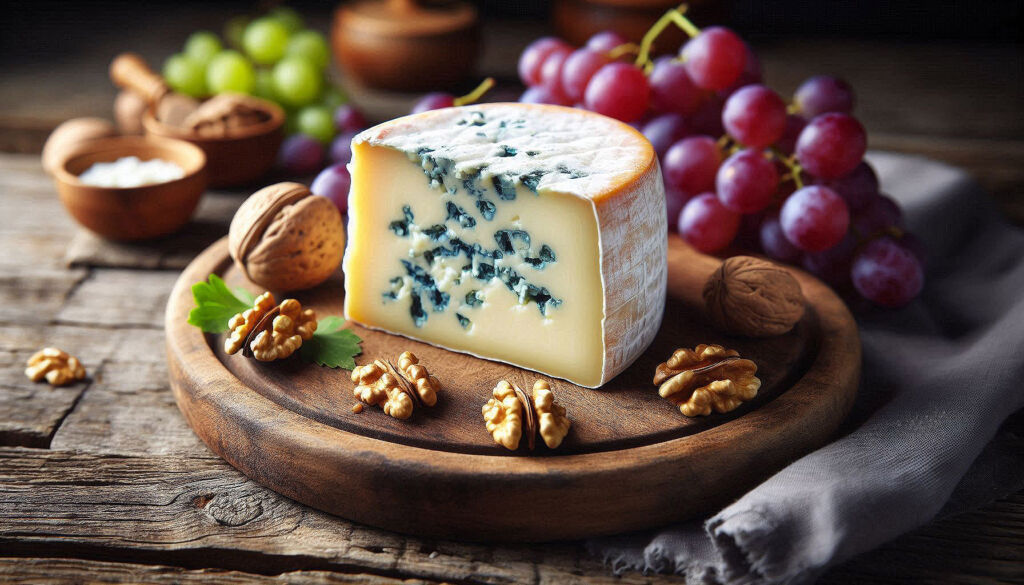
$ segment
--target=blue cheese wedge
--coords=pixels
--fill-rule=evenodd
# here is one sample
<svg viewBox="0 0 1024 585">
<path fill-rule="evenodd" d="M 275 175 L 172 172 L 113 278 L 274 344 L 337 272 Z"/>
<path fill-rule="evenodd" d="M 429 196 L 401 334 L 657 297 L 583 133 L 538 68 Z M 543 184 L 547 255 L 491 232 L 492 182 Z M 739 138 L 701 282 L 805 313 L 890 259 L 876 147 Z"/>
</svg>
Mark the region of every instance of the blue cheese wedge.
<svg viewBox="0 0 1024 585">
<path fill-rule="evenodd" d="M 651 144 L 633 128 L 609 118 L 581 110 L 554 106 L 506 103 L 450 108 L 399 118 L 364 131 L 353 140 L 347 252 L 344 260 L 346 317 L 360 324 L 488 359 L 502 361 L 590 387 L 601 386 L 635 361 L 652 341 L 660 325 L 665 304 L 667 233 L 664 190 L 658 162 Z"/>
</svg>

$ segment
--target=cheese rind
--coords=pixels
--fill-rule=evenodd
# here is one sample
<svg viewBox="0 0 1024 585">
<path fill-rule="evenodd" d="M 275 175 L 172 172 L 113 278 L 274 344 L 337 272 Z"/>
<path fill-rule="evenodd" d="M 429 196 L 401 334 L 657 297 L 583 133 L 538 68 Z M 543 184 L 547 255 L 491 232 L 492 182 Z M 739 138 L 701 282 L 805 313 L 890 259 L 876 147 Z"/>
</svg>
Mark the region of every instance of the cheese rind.
<svg viewBox="0 0 1024 585">
<path fill-rule="evenodd" d="M 436 345 L 532 369 L 590 387 L 602 385 L 631 364 L 652 341 L 663 315 L 666 279 L 666 227 L 664 193 L 657 160 L 650 144 L 631 127 L 595 114 L 567 108 L 518 104 L 492 104 L 433 111 L 394 120 L 363 132 L 353 140 L 352 187 L 349 198 L 349 243 L 344 262 L 346 317 L 367 326 L 419 339 Z"/>
</svg>

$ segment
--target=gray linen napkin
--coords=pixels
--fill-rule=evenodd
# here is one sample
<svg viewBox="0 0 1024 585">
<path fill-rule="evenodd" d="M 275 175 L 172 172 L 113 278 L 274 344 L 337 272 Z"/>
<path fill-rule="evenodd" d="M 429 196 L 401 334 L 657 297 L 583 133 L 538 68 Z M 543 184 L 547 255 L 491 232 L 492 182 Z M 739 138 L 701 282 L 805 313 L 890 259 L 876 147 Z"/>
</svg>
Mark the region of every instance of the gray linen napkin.
<svg viewBox="0 0 1024 585">
<path fill-rule="evenodd" d="M 898 312 L 856 306 L 864 350 L 863 378 L 857 401 L 840 439 L 798 460 L 710 518 L 648 534 L 628 535 L 589 543 L 617 571 L 629 569 L 686 574 L 688 583 L 801 583 L 811 581 L 830 566 L 875 547 L 932 519 L 954 495 L 948 509 L 961 508 L 1000 497 L 1024 485 L 1024 454 L 1018 438 L 1009 450 L 997 440 L 979 457 L 1008 415 L 1024 407 L 1024 230 L 1007 225 L 981 191 L 962 171 L 921 158 L 873 152 L 868 158 L 878 171 L 883 188 L 903 205 L 909 229 L 923 239 L 930 252 L 927 284 L 920 298 Z"/>
</svg>

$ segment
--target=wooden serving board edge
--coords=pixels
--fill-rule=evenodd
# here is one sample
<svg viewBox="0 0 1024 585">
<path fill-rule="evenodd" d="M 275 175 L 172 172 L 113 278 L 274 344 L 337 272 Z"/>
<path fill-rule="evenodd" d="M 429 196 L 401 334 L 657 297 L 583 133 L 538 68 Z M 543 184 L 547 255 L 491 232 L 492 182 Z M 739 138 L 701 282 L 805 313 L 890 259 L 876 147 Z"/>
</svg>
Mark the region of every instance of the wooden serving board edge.
<svg viewBox="0 0 1024 585">
<path fill-rule="evenodd" d="M 438 451 L 381 441 L 321 424 L 282 408 L 233 377 L 212 353 L 207 336 L 186 322 L 192 305 L 190 286 L 213 273 L 221 273 L 229 262 L 226 237 L 206 249 L 181 274 L 170 297 L 165 318 L 167 356 L 173 395 L 184 416 L 203 441 L 216 453 L 257 482 L 305 504 L 359 522 L 401 532 L 436 537 L 484 541 L 541 541 L 579 538 L 649 528 L 687 519 L 729 502 L 794 459 L 827 442 L 851 408 L 859 380 L 861 348 L 856 324 L 845 305 L 827 286 L 795 270 L 810 307 L 818 313 L 821 346 L 805 375 L 773 401 L 731 422 L 678 439 L 605 453 L 590 453 L 539 458 L 486 456 Z M 494 514 L 498 508 L 515 513 Z"/>
</svg>

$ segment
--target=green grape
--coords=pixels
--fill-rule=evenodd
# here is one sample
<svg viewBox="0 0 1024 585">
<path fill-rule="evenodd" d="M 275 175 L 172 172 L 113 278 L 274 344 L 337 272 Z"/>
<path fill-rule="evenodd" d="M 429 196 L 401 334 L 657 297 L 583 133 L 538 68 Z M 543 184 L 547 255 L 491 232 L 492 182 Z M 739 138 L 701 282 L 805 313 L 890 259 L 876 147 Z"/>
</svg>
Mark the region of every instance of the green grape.
<svg viewBox="0 0 1024 585">
<path fill-rule="evenodd" d="M 273 86 L 273 75 L 271 69 L 259 68 L 255 71 L 255 81 L 252 95 L 272 101 L 278 101 Z"/>
<path fill-rule="evenodd" d="M 233 50 L 227 50 L 220 53 L 212 59 L 207 68 L 206 79 L 209 89 L 214 93 L 230 92 L 245 93 L 250 93 L 253 89 L 255 82 L 255 73 L 252 64 L 242 55 L 238 52 Z"/>
<path fill-rule="evenodd" d="M 223 49 L 220 39 L 213 33 L 209 31 L 198 31 L 189 36 L 184 46 L 184 53 L 188 56 L 205 66 L 206 66 L 213 57 Z"/>
<path fill-rule="evenodd" d="M 304 26 L 302 17 L 294 10 L 285 6 L 277 6 L 268 13 L 267 17 L 276 20 L 282 24 L 289 33 L 295 33 L 301 30 Z"/>
<path fill-rule="evenodd" d="M 316 99 L 320 93 L 322 81 L 322 73 L 314 66 L 304 59 L 293 57 L 287 57 L 275 65 L 273 69 L 274 92 L 284 103 L 295 106 L 307 105 Z"/>
<path fill-rule="evenodd" d="M 299 57 L 307 60 L 314 65 L 321 69 L 326 68 L 330 61 L 330 56 L 327 43 L 323 36 L 319 32 L 312 30 L 305 30 L 294 34 L 289 40 L 285 53 L 287 57 Z"/>
<path fill-rule="evenodd" d="M 165 62 L 162 73 L 166 81 L 175 91 L 194 97 L 202 97 L 208 94 L 205 72 L 203 64 L 184 54 L 179 53 L 171 56 Z"/>
<path fill-rule="evenodd" d="M 329 108 L 322 106 L 308 106 L 299 110 L 296 116 L 296 127 L 299 133 L 306 134 L 324 143 L 329 143 L 333 138 L 335 134 L 332 112 Z"/>
<path fill-rule="evenodd" d="M 268 18 L 262 18 L 251 22 L 246 29 L 243 38 L 243 46 L 247 54 L 258 64 L 271 64 L 277 62 L 284 54 L 288 41 L 289 34 L 287 29 L 278 21 Z"/>
<path fill-rule="evenodd" d="M 243 45 L 243 39 L 245 31 L 251 21 L 250 17 L 244 16 L 235 16 L 228 20 L 225 25 L 224 32 L 224 37 L 229 45 L 237 49 L 242 49 Z"/>
<path fill-rule="evenodd" d="M 335 109 L 348 102 L 348 97 L 341 89 L 335 86 L 331 86 L 325 89 L 320 99 L 320 103 L 333 111 Z"/>
</svg>

